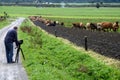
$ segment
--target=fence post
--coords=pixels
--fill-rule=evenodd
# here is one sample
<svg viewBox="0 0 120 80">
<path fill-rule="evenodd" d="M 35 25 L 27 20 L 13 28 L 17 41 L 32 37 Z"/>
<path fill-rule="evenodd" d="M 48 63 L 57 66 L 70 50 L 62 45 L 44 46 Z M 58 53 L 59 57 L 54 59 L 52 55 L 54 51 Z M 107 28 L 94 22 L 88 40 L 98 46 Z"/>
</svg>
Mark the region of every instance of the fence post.
<svg viewBox="0 0 120 80">
<path fill-rule="evenodd" d="M 88 37 L 86 36 L 84 36 L 85 44 L 85 49 L 87 52 L 88 48 L 87 41 Z"/>
<path fill-rule="evenodd" d="M 57 31 L 55 29 L 55 35 L 57 38 Z"/>
</svg>

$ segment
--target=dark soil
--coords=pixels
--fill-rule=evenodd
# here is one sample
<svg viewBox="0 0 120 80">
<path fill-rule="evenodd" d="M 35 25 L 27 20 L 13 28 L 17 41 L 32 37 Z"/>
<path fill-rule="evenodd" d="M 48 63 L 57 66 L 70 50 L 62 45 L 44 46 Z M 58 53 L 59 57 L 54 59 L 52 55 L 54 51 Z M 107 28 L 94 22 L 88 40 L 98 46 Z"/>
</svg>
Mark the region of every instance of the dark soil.
<svg viewBox="0 0 120 80">
<path fill-rule="evenodd" d="M 38 21 L 34 21 L 34 24 L 41 27 L 43 29 L 49 33 L 55 35 L 57 37 L 62 37 L 69 40 L 70 41 L 78 46 L 83 47 L 85 46 L 85 36 L 87 36 L 87 40 L 88 50 L 90 49 L 94 51 L 99 53 L 100 54 L 105 56 L 114 58 L 120 60 L 120 33 L 114 32 L 105 32 L 95 31 L 85 30 L 73 28 L 69 28 L 62 26 L 59 25 L 55 26 L 47 26 L 42 23 Z"/>
</svg>

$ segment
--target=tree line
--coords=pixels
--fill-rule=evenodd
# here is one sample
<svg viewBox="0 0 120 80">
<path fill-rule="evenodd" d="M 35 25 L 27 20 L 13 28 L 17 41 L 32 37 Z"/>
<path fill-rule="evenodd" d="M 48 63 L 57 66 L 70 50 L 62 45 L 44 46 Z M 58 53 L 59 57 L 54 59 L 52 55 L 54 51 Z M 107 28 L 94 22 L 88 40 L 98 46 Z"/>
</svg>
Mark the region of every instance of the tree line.
<svg viewBox="0 0 120 80">
<path fill-rule="evenodd" d="M 0 0 L 0 2 L 7 2 L 5 3 L 12 2 L 10 3 L 14 2 L 12 3 L 19 2 L 31 2 L 32 3 L 36 1 L 39 2 L 46 2 L 59 3 L 63 2 L 68 3 L 74 3 L 72 2 L 77 3 L 92 3 L 97 2 L 110 3 L 116 3 L 120 2 L 120 0 Z"/>
</svg>

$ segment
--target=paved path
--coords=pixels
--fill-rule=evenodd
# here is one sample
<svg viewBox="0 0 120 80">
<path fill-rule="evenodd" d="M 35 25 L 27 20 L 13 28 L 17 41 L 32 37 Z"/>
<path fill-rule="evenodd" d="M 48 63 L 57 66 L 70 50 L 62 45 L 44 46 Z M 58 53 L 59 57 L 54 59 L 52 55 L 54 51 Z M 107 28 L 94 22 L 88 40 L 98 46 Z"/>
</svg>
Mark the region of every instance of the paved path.
<svg viewBox="0 0 120 80">
<path fill-rule="evenodd" d="M 28 80 L 27 75 L 23 67 L 22 66 L 21 62 L 17 63 L 9 64 L 7 64 L 6 60 L 5 51 L 4 42 L 3 41 L 7 31 L 11 28 L 15 27 L 13 26 L 18 26 L 19 27 L 22 22 L 23 22 L 24 18 L 18 18 L 17 20 L 13 22 L 8 26 L 7 26 L 2 29 L 0 29 L 0 80 Z M 16 50 L 14 50 L 14 53 L 16 53 Z"/>
</svg>

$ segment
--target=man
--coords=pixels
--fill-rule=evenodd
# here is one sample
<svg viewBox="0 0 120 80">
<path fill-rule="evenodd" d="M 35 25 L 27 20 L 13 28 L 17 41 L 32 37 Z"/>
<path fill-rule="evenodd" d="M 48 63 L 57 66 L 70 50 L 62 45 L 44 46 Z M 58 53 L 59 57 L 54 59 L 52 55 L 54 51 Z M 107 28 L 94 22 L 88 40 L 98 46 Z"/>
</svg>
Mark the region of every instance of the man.
<svg viewBox="0 0 120 80">
<path fill-rule="evenodd" d="M 17 32 L 17 27 L 16 26 L 12 28 L 14 29 L 10 29 L 7 33 L 4 40 L 5 44 L 5 48 L 6 52 L 7 63 L 13 63 L 14 62 L 13 59 L 13 42 L 17 43 L 16 44 L 17 47 L 18 45 Z"/>
</svg>

